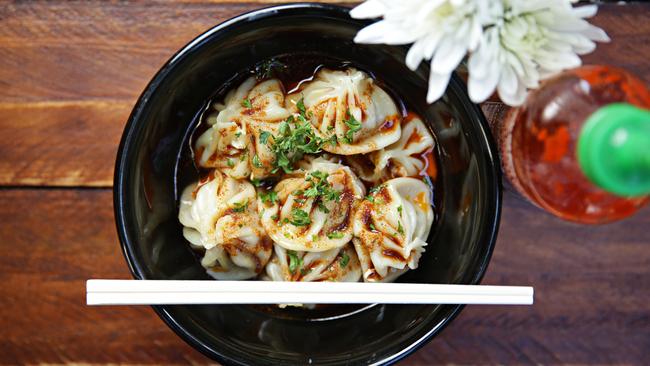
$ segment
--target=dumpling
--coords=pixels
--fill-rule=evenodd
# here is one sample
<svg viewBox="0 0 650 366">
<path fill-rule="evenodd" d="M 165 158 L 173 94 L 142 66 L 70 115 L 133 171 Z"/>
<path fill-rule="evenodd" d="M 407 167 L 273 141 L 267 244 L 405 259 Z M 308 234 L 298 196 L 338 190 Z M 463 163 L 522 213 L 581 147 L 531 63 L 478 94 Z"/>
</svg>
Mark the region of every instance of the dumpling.
<svg viewBox="0 0 650 366">
<path fill-rule="evenodd" d="M 266 143 L 262 143 L 262 131 L 277 134 L 280 122 L 285 120 L 290 116 L 290 112 L 284 107 L 285 101 L 284 90 L 279 80 L 272 79 L 257 83 L 256 79 L 251 77 L 234 90 L 228 93 L 223 104 L 215 104 L 217 112 L 207 118 L 207 122 L 211 127 L 197 139 L 194 149 L 198 165 L 202 167 L 217 168 L 234 178 L 239 179 L 248 178 L 252 173 L 252 178 L 263 178 L 269 176 L 273 166 L 273 161 L 275 156 Z"/>
<path fill-rule="evenodd" d="M 287 101 L 288 108 L 296 112 L 299 108 L 299 100 L 303 99 L 305 114 L 315 128 L 315 132 L 318 137 L 331 141 L 331 136 L 336 135 L 336 144 L 327 143 L 323 146 L 324 150 L 335 154 L 348 155 L 366 153 L 381 149 L 397 141 L 400 136 L 400 113 L 394 101 L 384 90 L 377 86 L 367 74 L 353 68 L 348 68 L 341 71 L 322 69 L 318 71 L 313 80 L 306 83 L 302 89 L 288 96 Z"/>
<path fill-rule="evenodd" d="M 422 158 L 423 154 L 432 149 L 434 145 L 434 140 L 431 134 L 420 118 L 414 115 L 409 115 L 402 121 L 401 136 L 398 141 L 381 150 L 373 152 L 365 156 L 352 156 L 345 159 L 355 170 L 359 175 L 360 178 L 366 181 L 376 183 L 392 178 L 399 177 L 415 176 L 426 169 L 425 160 Z"/>
<path fill-rule="evenodd" d="M 303 176 L 286 178 L 279 182 L 271 192 L 260 196 L 259 205 L 262 225 L 274 242 L 286 249 L 297 251 L 324 251 L 344 246 L 352 239 L 353 233 L 352 217 L 355 202 L 365 196 L 365 187 L 348 166 L 317 159 L 311 163 L 311 168 Z"/>
<path fill-rule="evenodd" d="M 372 190 L 371 194 L 363 201 L 359 205 L 354 218 L 354 236 L 353 243 L 361 264 L 364 281 L 369 282 L 390 282 L 408 270 L 417 268 L 419 259 L 424 250 L 433 219 L 429 187 L 423 181 L 413 178 L 394 178 Z"/>
<path fill-rule="evenodd" d="M 257 206 L 256 190 L 250 182 L 236 180 L 216 170 L 207 179 L 197 184 L 192 184 L 185 188 L 180 201 L 179 220 L 184 227 L 183 232 L 186 239 L 194 246 L 207 249 L 201 262 L 211 276 L 218 279 L 245 279 L 257 276 L 263 269 L 270 258 L 272 250 L 272 242 L 260 225 Z"/>
<path fill-rule="evenodd" d="M 361 278 L 361 269 L 358 257 L 352 245 L 349 244 L 342 247 L 320 252 L 310 252 L 286 250 L 281 245 L 274 245 L 274 255 L 267 265 L 263 279 L 275 281 L 302 281 L 306 282 L 313 281 L 358 282 Z"/>
</svg>

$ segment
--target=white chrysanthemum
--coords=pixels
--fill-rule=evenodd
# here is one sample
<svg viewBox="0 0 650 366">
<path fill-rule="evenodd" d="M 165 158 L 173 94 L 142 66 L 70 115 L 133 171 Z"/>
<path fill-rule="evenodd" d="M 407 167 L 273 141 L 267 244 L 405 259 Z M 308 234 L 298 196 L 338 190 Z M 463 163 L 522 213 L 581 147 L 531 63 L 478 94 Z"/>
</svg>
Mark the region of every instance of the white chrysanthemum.
<svg viewBox="0 0 650 366">
<path fill-rule="evenodd" d="M 542 1 L 520 0 L 504 0 L 501 5 L 502 15 L 497 23 L 486 28 L 477 51 L 470 55 L 468 64 L 469 74 L 468 86 L 470 98 L 477 103 L 485 100 L 497 89 L 502 102 L 514 106 L 519 105 L 524 101 L 528 89 L 537 87 L 540 80 L 560 71 L 581 65 L 579 55 L 591 52 L 595 49 L 595 41 L 606 42 L 610 40 L 603 30 L 590 24 L 583 19 L 594 15 L 598 8 L 594 5 L 590 5 L 573 8 L 568 0 L 546 0 Z"/>
<path fill-rule="evenodd" d="M 444 95 L 451 73 L 469 52 L 469 96 L 475 102 L 481 102 L 488 98 L 496 89 L 504 102 L 511 105 L 520 105 L 525 98 L 528 89 L 537 87 L 540 79 L 562 70 L 580 65 L 582 60 L 578 56 L 592 51 L 595 47 L 594 41 L 604 42 L 610 40 L 603 30 L 588 23 L 583 19 L 593 16 L 597 10 L 595 4 L 573 8 L 571 0 L 368 0 L 351 11 L 351 16 L 355 18 L 367 18 L 384 17 L 380 21 L 361 30 L 354 40 L 359 43 L 412 44 L 405 61 L 408 67 L 414 70 L 422 60 L 432 60 L 427 101 L 432 102 Z"/>
<path fill-rule="evenodd" d="M 406 65 L 414 71 L 422 61 L 431 59 L 431 67 L 427 99 L 430 103 L 440 98 L 444 93 L 452 73 L 468 52 L 476 49 L 480 43 L 483 19 L 488 14 L 487 5 L 490 1 L 474 0 L 368 0 L 350 11 L 352 18 L 367 18 L 384 17 L 382 20 L 359 31 L 355 38 L 356 43 L 381 43 L 395 45 L 414 43 L 406 56 Z"/>
</svg>

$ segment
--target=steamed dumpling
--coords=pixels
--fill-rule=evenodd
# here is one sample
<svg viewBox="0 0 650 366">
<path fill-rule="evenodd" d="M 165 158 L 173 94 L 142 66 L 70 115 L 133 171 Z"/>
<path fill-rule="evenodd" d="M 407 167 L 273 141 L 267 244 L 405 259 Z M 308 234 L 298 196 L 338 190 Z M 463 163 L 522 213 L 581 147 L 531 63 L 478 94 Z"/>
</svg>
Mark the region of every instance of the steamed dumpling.
<svg viewBox="0 0 650 366">
<path fill-rule="evenodd" d="M 400 136 L 400 114 L 395 103 L 387 93 L 375 84 L 373 80 L 365 73 L 353 68 L 349 68 L 341 71 L 325 69 L 318 71 L 313 80 L 306 83 L 303 89 L 288 96 L 287 101 L 289 107 L 296 111 L 299 100 L 303 98 L 307 117 L 315 128 L 315 133 L 320 137 L 328 140 L 336 134 L 336 144 L 327 143 L 323 146 L 324 150 L 335 154 L 347 155 L 372 152 L 381 149 L 397 141 Z"/>
<path fill-rule="evenodd" d="M 287 250 L 278 245 L 274 245 L 274 254 L 266 267 L 264 279 L 275 281 L 324 281 L 347 282 L 358 282 L 361 278 L 361 269 L 358 257 L 353 247 L 349 244 L 342 247 L 320 252 L 313 252 L 295 251 Z"/>
<path fill-rule="evenodd" d="M 390 282 L 408 270 L 417 268 L 419 259 L 423 252 L 433 219 L 429 187 L 420 180 L 413 178 L 396 178 L 388 181 L 377 188 L 363 201 L 359 205 L 355 215 L 354 236 L 353 242 L 363 270 L 363 277 L 365 282 Z"/>
<path fill-rule="evenodd" d="M 353 156 L 346 158 L 347 162 L 354 167 L 361 179 L 370 182 L 377 183 L 391 178 L 400 177 L 416 176 L 426 168 L 422 155 L 433 148 L 434 144 L 433 137 L 420 118 L 410 115 L 403 120 L 400 140 L 381 150 L 373 152 L 365 156 Z"/>
<path fill-rule="evenodd" d="M 272 194 L 277 198 L 260 201 L 260 212 L 262 225 L 274 242 L 286 249 L 297 251 L 324 251 L 345 246 L 353 237 L 353 211 L 354 203 L 365 195 L 365 188 L 357 177 L 347 166 L 322 160 L 311 162 L 311 168 L 303 176 L 286 178 L 276 185 Z"/>
<path fill-rule="evenodd" d="M 183 232 L 185 237 L 193 246 L 207 249 L 201 264 L 207 269 L 209 274 L 218 279 L 244 279 L 254 277 L 260 273 L 270 258 L 273 244 L 260 225 L 257 207 L 256 189 L 248 182 L 234 179 L 216 170 L 206 179 L 198 184 L 192 184 L 185 188 L 180 199 L 179 220 L 184 227 Z"/>
<path fill-rule="evenodd" d="M 234 90 L 228 93 L 224 100 L 224 104 L 215 105 L 217 112 L 207 118 L 207 122 L 211 127 L 198 138 L 195 145 L 195 152 L 199 166 L 211 168 L 217 168 L 236 179 L 248 178 L 252 173 L 252 178 L 263 178 L 269 176 L 273 165 L 274 155 L 267 144 L 261 142 L 261 130 L 277 135 L 279 124 L 290 116 L 289 111 L 284 107 L 285 101 L 284 89 L 278 80 L 272 79 L 258 83 L 255 78 L 251 77 Z"/>
</svg>

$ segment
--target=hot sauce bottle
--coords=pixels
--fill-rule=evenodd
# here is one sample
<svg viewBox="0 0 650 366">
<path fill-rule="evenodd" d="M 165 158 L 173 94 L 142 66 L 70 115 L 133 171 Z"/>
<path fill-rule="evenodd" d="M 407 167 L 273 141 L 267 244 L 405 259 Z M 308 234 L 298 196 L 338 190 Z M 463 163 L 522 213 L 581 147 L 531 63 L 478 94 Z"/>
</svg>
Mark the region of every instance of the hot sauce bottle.
<svg viewBox="0 0 650 366">
<path fill-rule="evenodd" d="M 517 190 L 530 201 L 551 213 L 564 219 L 582 223 L 597 224 L 618 220 L 633 214 L 650 200 L 650 92 L 642 81 L 623 70 L 607 66 L 583 66 L 560 74 L 544 82 L 540 88 L 530 93 L 523 105 L 511 111 L 497 130 L 504 172 Z"/>
</svg>

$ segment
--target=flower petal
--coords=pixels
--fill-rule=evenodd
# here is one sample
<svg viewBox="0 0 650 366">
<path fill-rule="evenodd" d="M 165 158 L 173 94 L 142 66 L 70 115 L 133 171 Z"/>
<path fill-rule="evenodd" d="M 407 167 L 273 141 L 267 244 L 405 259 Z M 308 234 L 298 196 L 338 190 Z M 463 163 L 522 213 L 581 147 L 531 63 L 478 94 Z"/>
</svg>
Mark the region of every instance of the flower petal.
<svg viewBox="0 0 650 366">
<path fill-rule="evenodd" d="M 497 88 L 500 99 L 506 104 L 512 106 L 517 106 L 521 105 L 524 101 L 526 97 L 527 93 L 526 88 L 521 83 L 517 83 L 516 87 L 513 89 L 509 89 L 500 82 Z"/>
<path fill-rule="evenodd" d="M 465 43 L 454 37 L 444 37 L 434 55 L 431 66 L 431 71 L 441 74 L 451 73 L 458 65 L 466 54 L 467 52 L 467 47 Z"/>
<path fill-rule="evenodd" d="M 383 2 L 378 0 L 368 0 L 363 3 L 350 10 L 350 15 L 352 18 L 359 19 L 377 18 L 383 16 L 387 12 L 387 8 Z"/>
<path fill-rule="evenodd" d="M 411 46 L 407 54 L 405 62 L 408 68 L 412 70 L 416 70 L 424 58 L 424 48 L 425 46 L 423 40 L 418 40 Z"/>
<path fill-rule="evenodd" d="M 480 79 L 474 76 L 474 74 L 471 69 L 469 70 L 468 87 L 468 93 L 471 100 L 475 103 L 480 103 L 486 100 L 496 89 L 500 76 L 500 71 L 498 67 L 496 67 L 496 62 L 492 62 L 494 63 L 493 67 L 487 66 L 481 66 L 491 70 L 485 74 L 485 78 Z"/>
<path fill-rule="evenodd" d="M 375 44 L 380 43 L 391 45 L 399 45 L 411 43 L 415 41 L 414 35 L 406 29 L 402 29 L 399 27 L 385 21 L 379 21 L 360 30 L 356 35 L 354 41 L 357 43 Z"/>
<path fill-rule="evenodd" d="M 572 15 L 581 18 L 588 18 L 593 16 L 596 15 L 598 9 L 596 5 L 590 4 L 592 5 L 588 5 L 576 7 L 572 9 Z"/>
<path fill-rule="evenodd" d="M 590 39 L 594 41 L 601 42 L 610 42 L 611 39 L 609 37 L 604 30 L 598 27 L 594 26 L 590 24 L 588 28 L 580 33 L 586 36 Z"/>
<path fill-rule="evenodd" d="M 427 103 L 432 103 L 437 100 L 444 95 L 448 85 L 451 75 L 451 73 L 443 74 L 439 74 L 432 71 L 429 76 L 429 82 L 427 98 Z"/>
</svg>

